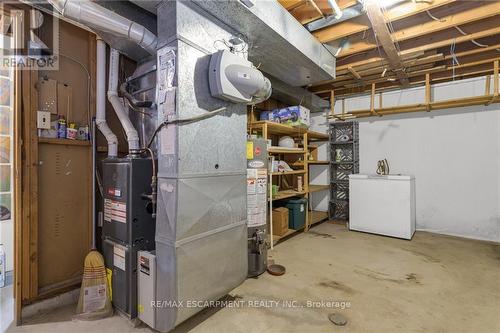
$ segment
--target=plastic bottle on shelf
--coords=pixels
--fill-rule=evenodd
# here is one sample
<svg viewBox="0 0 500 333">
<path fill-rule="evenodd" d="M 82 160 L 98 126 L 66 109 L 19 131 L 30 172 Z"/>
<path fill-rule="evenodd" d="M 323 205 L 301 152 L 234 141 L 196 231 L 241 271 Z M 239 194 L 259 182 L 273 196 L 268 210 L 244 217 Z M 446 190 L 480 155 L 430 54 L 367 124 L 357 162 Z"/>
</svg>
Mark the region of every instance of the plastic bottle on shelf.
<svg viewBox="0 0 500 333">
<path fill-rule="evenodd" d="M 66 137 L 66 121 L 64 117 L 65 116 L 60 115 L 58 119 L 57 136 L 57 138 L 61 138 L 65 139 Z"/>
</svg>

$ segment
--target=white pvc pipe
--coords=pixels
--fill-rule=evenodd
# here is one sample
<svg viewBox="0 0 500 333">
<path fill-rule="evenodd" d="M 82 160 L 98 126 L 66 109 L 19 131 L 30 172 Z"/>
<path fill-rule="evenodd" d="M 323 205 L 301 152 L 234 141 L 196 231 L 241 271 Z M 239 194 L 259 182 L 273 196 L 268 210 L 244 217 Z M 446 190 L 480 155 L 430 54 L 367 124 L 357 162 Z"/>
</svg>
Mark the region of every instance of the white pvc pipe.
<svg viewBox="0 0 500 333">
<path fill-rule="evenodd" d="M 123 38 L 126 38 L 136 43 L 152 55 L 156 54 L 157 37 L 143 26 L 99 5 L 88 0 L 48 0 L 49 3 L 64 16 L 78 22 L 98 29 Z"/>
<path fill-rule="evenodd" d="M 114 109 L 117 116 L 123 128 L 124 128 L 128 143 L 129 152 L 133 152 L 140 149 L 139 138 L 138 133 L 131 122 L 119 97 L 118 96 L 118 86 L 119 64 L 120 53 L 115 49 L 110 49 L 109 79 L 109 83 L 107 96 Z"/>
<path fill-rule="evenodd" d="M 116 135 L 111 130 L 107 124 L 106 119 L 106 89 L 105 85 L 106 79 L 106 45 L 102 39 L 97 38 L 97 43 L 96 68 L 97 72 L 96 81 L 96 124 L 98 128 L 105 137 L 108 145 L 108 157 L 116 157 L 118 149 L 118 140 Z"/>
<path fill-rule="evenodd" d="M 342 11 L 335 0 L 328 0 L 329 5 L 330 5 L 333 10 L 335 14 L 335 19 L 339 19 L 341 18 L 343 14 Z"/>
</svg>

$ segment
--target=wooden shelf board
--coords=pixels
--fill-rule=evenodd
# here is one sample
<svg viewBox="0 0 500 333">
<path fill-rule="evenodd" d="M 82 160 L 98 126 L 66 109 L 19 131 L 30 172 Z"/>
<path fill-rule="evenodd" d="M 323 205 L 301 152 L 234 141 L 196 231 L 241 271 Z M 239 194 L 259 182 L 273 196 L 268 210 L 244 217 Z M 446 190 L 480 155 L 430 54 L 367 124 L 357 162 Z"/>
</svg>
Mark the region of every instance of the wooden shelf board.
<svg viewBox="0 0 500 333">
<path fill-rule="evenodd" d="M 325 160 L 321 161 L 320 160 L 318 161 L 308 161 L 308 165 L 309 164 L 317 165 L 330 164 L 330 161 Z"/>
<path fill-rule="evenodd" d="M 328 134 L 314 131 L 309 130 L 307 131 L 308 135 L 308 140 L 312 140 L 317 142 L 320 141 L 327 141 L 329 140 L 329 136 Z"/>
<path fill-rule="evenodd" d="M 56 138 L 47 138 L 39 137 L 38 140 L 39 143 L 55 144 L 62 145 L 84 146 L 86 146 L 90 147 L 91 145 L 90 141 L 86 140 L 75 140 Z"/>
<path fill-rule="evenodd" d="M 279 240 L 289 236 L 300 231 L 302 229 L 296 230 L 292 229 L 288 229 L 288 231 L 284 234 L 280 236 L 276 235 L 273 235 L 273 241 L 275 245 Z"/>
<path fill-rule="evenodd" d="M 322 221 L 323 221 L 328 218 L 328 214 L 327 212 L 319 211 L 309 211 L 309 224 L 312 225 L 313 225 Z"/>
<path fill-rule="evenodd" d="M 248 128 L 253 130 L 256 129 L 262 129 L 266 123 L 267 125 L 268 134 L 273 135 L 281 135 L 300 136 L 307 132 L 307 129 L 299 127 L 294 127 L 287 125 L 282 124 L 268 121 L 256 121 L 258 122 L 253 122 L 248 125 Z"/>
<path fill-rule="evenodd" d="M 267 125 L 268 133 L 272 135 L 288 135 L 295 136 L 302 135 L 306 133 L 308 134 L 308 139 L 316 142 L 329 140 L 329 134 L 319 132 L 305 129 L 300 127 L 293 127 L 288 125 L 267 121 L 256 121 L 258 122 L 253 122 L 248 125 L 248 128 L 257 129 L 262 129 L 266 123 Z"/>
<path fill-rule="evenodd" d="M 268 153 L 273 154 L 305 154 L 305 151 L 303 150 L 293 150 L 287 149 L 273 148 L 269 148 L 268 151 Z"/>
<path fill-rule="evenodd" d="M 276 194 L 278 195 L 273 196 L 273 201 L 281 200 L 284 199 L 296 196 L 301 196 L 306 194 L 308 192 L 302 191 L 304 192 L 300 192 L 293 190 L 283 190 L 285 191 L 280 191 Z"/>
<path fill-rule="evenodd" d="M 309 184 L 309 193 L 321 191 L 329 190 L 330 186 L 331 185 L 313 185 Z"/>
<path fill-rule="evenodd" d="M 295 174 L 302 174 L 306 173 L 306 170 L 293 170 L 295 171 L 278 172 L 272 172 L 271 175 L 274 176 L 292 175 Z"/>
</svg>

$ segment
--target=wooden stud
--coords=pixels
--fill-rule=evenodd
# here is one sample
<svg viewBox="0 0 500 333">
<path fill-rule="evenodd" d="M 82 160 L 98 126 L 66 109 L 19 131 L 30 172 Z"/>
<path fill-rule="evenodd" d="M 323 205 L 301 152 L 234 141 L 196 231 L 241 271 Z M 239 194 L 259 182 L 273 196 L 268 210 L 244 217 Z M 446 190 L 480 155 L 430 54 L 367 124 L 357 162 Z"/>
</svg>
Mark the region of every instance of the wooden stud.
<svg viewBox="0 0 500 333">
<path fill-rule="evenodd" d="M 495 97 L 499 96 L 499 60 L 496 60 L 494 63 L 494 74 L 493 78 L 494 82 L 494 95 Z"/>
<path fill-rule="evenodd" d="M 25 70 L 22 74 L 23 122 L 23 140 L 22 153 L 23 157 L 22 178 L 22 219 L 17 223 L 22 223 L 21 229 L 22 229 L 21 237 L 22 241 L 21 252 L 22 259 L 21 270 L 21 284 L 22 300 L 30 300 L 38 295 L 38 256 L 37 252 L 38 240 L 38 210 L 37 206 L 38 200 L 38 144 L 36 118 L 37 106 L 37 93 L 34 86 L 38 79 L 38 72 Z"/>
<path fill-rule="evenodd" d="M 431 109 L 430 107 L 431 99 L 431 89 L 430 78 L 430 74 L 428 73 L 426 74 L 425 93 L 425 100 L 426 106 L 428 113 Z"/>
<path fill-rule="evenodd" d="M 22 278 L 21 274 L 22 260 L 22 206 L 22 145 L 22 127 L 21 106 L 22 108 L 21 74 L 20 70 L 16 68 L 14 72 L 14 113 L 13 111 L 14 119 L 13 124 L 14 159 L 13 163 L 14 169 L 14 186 L 13 190 L 14 200 L 14 219 L 15 223 L 14 236 L 14 284 L 15 320 L 17 325 L 21 324 L 22 289 Z"/>
<path fill-rule="evenodd" d="M 374 103 L 375 93 L 375 84 L 374 82 L 371 86 L 370 106 L 370 111 L 372 115 L 375 114 L 375 107 Z"/>
<path fill-rule="evenodd" d="M 485 95 L 488 96 L 490 95 L 491 91 L 491 75 L 487 75 L 486 77 L 485 84 Z"/>
<path fill-rule="evenodd" d="M 330 114 L 333 115 L 334 115 L 335 96 L 334 91 L 335 90 L 331 90 L 330 95 Z"/>
</svg>

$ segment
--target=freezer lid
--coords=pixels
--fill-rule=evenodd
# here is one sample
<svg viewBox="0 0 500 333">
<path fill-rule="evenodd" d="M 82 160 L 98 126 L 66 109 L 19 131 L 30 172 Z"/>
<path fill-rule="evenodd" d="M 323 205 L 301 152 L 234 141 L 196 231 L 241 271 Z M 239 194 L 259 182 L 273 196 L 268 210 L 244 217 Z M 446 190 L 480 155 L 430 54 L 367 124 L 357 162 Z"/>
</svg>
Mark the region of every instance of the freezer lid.
<svg viewBox="0 0 500 333">
<path fill-rule="evenodd" d="M 411 180 L 415 178 L 413 175 L 374 175 L 356 174 L 352 174 L 348 176 L 350 180 L 363 179 L 385 180 Z"/>
</svg>

